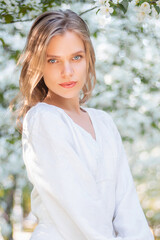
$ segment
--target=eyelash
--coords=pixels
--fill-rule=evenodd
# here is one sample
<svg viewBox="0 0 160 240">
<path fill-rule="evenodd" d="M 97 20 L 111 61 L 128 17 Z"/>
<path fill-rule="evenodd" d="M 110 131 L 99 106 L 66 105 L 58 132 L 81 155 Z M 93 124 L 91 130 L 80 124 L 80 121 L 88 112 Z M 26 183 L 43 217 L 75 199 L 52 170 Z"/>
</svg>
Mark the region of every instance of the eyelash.
<svg viewBox="0 0 160 240">
<path fill-rule="evenodd" d="M 81 55 L 77 55 L 74 57 L 81 57 L 78 59 L 76 59 L 77 61 L 81 59 L 83 56 Z M 56 63 L 54 62 L 49 62 L 52 60 L 57 60 L 55 59 L 49 59 L 48 62 L 52 64 Z"/>
</svg>

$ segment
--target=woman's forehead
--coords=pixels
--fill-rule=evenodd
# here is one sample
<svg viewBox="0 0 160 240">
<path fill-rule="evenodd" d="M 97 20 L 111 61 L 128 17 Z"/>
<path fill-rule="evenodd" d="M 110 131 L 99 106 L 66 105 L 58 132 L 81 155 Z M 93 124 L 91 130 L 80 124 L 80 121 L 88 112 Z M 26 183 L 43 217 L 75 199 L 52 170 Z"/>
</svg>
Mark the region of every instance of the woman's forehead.
<svg viewBox="0 0 160 240">
<path fill-rule="evenodd" d="M 78 52 L 79 51 L 85 52 L 84 42 L 83 41 L 76 33 L 67 31 L 62 35 L 57 35 L 52 37 L 47 47 L 47 55 L 53 55 L 58 57 L 62 57 L 64 55 L 72 55 Z"/>
</svg>

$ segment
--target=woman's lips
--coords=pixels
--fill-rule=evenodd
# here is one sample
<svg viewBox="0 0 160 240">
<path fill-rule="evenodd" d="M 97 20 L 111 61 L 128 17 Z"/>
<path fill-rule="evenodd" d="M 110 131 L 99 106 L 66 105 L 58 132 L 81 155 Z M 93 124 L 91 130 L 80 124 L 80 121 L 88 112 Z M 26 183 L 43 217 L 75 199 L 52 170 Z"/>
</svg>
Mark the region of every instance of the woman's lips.
<svg viewBox="0 0 160 240">
<path fill-rule="evenodd" d="M 58 84 L 65 88 L 71 88 L 75 86 L 77 82 L 71 81 L 72 82 L 67 82 L 60 84 Z"/>
</svg>

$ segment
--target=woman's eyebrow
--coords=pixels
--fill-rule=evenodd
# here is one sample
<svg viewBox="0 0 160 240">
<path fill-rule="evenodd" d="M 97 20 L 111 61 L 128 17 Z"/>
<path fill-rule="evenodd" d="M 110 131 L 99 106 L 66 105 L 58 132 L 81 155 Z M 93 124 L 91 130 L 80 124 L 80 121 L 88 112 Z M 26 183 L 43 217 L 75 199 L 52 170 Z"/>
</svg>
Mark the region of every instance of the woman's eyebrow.
<svg viewBox="0 0 160 240">
<path fill-rule="evenodd" d="M 78 51 L 70 55 L 72 56 L 79 53 L 85 53 L 85 51 L 81 50 L 79 51 Z M 47 57 L 52 57 L 61 58 L 61 56 L 51 55 L 52 54 L 47 54 Z"/>
</svg>

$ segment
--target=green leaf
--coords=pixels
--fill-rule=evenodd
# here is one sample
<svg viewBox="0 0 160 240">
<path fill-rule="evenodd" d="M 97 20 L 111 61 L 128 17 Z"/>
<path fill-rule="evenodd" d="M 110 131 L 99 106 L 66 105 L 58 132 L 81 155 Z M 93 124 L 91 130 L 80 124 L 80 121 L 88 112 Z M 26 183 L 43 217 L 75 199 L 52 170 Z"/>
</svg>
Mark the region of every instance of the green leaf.
<svg viewBox="0 0 160 240">
<path fill-rule="evenodd" d="M 117 5 L 119 9 L 123 11 L 124 15 L 125 14 L 127 10 L 126 9 L 123 5 L 124 4 L 119 4 Z"/>
<path fill-rule="evenodd" d="M 152 127 L 158 130 L 159 130 L 159 129 L 158 125 L 154 122 L 152 122 L 151 125 Z"/>
<path fill-rule="evenodd" d="M 128 6 L 128 0 L 124 0 L 121 2 L 121 6 L 122 4 L 125 10 L 125 12 L 127 12 Z"/>
<path fill-rule="evenodd" d="M 160 90 L 158 88 L 153 86 L 153 87 L 150 88 L 151 93 L 152 92 L 156 92 Z"/>
<path fill-rule="evenodd" d="M 139 1 L 140 2 L 136 5 L 140 5 L 145 2 L 151 3 L 150 2 L 150 0 L 143 0 Z"/>
<path fill-rule="evenodd" d="M 6 142 L 11 143 L 9 144 L 14 144 L 16 141 L 16 139 L 12 138 L 14 139 L 6 139 Z"/>
<path fill-rule="evenodd" d="M 96 30 L 93 34 L 94 38 L 98 38 L 97 37 L 98 30 Z"/>
<path fill-rule="evenodd" d="M 96 15 L 100 10 L 99 8 L 96 12 Z"/>
<path fill-rule="evenodd" d="M 7 23 L 11 23 L 13 20 L 14 19 L 12 15 L 8 14 L 4 16 L 6 24 Z"/>
<path fill-rule="evenodd" d="M 34 10 L 35 10 L 33 6 L 27 5 L 22 5 L 19 9 L 19 13 L 22 13 L 23 15 L 27 14 L 27 12 Z"/>
<path fill-rule="evenodd" d="M 18 50 L 15 51 L 11 50 L 10 53 L 10 57 L 9 58 L 11 59 L 18 60 L 18 56 L 19 57 L 21 52 Z"/>
<path fill-rule="evenodd" d="M 143 76 L 141 76 L 141 82 L 145 84 L 148 84 L 149 80 L 147 79 Z"/>
<path fill-rule="evenodd" d="M 5 42 L 1 37 L 0 40 L 2 43 L 3 47 L 7 46 L 6 45 Z"/>
<path fill-rule="evenodd" d="M 159 15 L 160 12 L 160 7 L 159 7 L 155 5 L 154 7 Z"/>
<path fill-rule="evenodd" d="M 111 15 L 112 16 L 117 16 L 117 12 L 115 8 L 113 12 Z"/>
<path fill-rule="evenodd" d="M 4 100 L 3 92 L 0 92 L 0 102 L 1 104 Z"/>
</svg>

